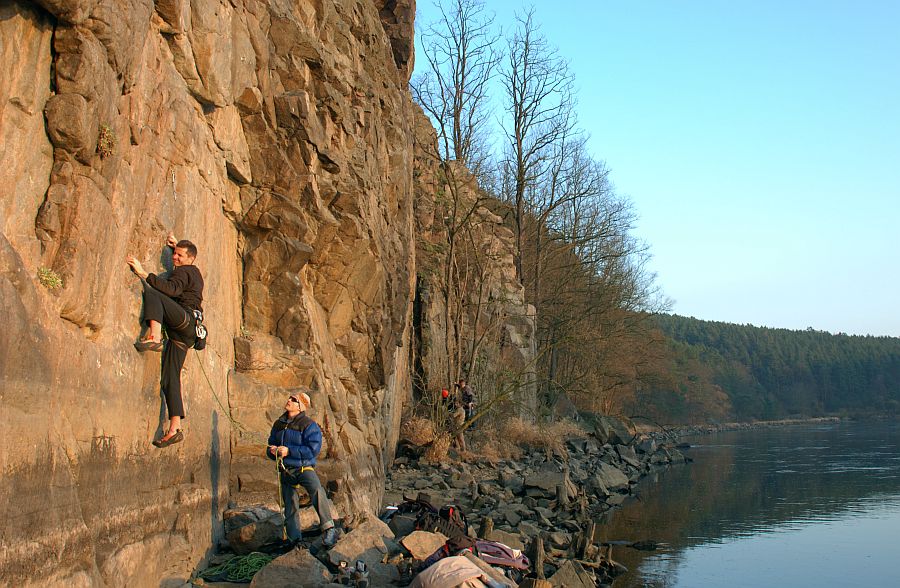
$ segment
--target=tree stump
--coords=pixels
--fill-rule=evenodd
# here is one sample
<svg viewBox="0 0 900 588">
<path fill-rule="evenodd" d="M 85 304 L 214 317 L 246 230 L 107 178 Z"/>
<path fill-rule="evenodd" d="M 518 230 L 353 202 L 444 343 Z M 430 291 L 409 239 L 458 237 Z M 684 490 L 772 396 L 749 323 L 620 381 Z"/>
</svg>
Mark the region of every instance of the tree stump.
<svg viewBox="0 0 900 588">
<path fill-rule="evenodd" d="M 482 522 L 479 530 L 478 535 L 481 539 L 489 539 L 494 527 L 494 520 L 490 517 L 486 517 Z"/>
<path fill-rule="evenodd" d="M 538 580 L 545 580 L 544 567 L 546 556 L 542 537 L 538 536 L 533 541 L 530 547 L 529 554 L 534 565 L 535 573 Z"/>
<path fill-rule="evenodd" d="M 594 555 L 596 554 L 591 554 L 593 545 L 596 522 L 590 520 L 584 532 L 584 541 L 582 547 L 581 546 L 580 559 L 587 560 L 590 555 Z"/>
<path fill-rule="evenodd" d="M 557 485 L 557 501 L 558 509 L 562 510 L 566 508 L 568 504 L 568 493 L 565 482 L 562 484 Z"/>
</svg>

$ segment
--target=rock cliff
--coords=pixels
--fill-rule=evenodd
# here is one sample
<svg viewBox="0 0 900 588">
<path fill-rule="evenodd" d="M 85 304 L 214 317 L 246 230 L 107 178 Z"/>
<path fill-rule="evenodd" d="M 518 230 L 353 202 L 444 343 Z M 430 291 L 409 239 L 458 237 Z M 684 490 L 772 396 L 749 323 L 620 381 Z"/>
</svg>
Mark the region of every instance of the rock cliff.
<svg viewBox="0 0 900 588">
<path fill-rule="evenodd" d="M 0 579 L 21 586 L 180 586 L 223 536 L 222 512 L 229 505 L 275 500 L 275 469 L 262 456 L 262 444 L 290 389 L 301 384 L 312 389 L 312 414 L 323 426 L 325 442 L 319 469 L 342 516 L 377 510 L 398 435 L 401 412 L 443 385 L 457 369 L 491 378 L 501 369 L 527 373 L 533 352 L 533 315 L 512 267 L 510 230 L 471 184 L 464 188 L 466 203 L 477 202 L 460 260 L 478 269 L 462 294 L 449 302 L 440 267 L 447 262 L 442 170 L 426 148 L 434 134 L 406 91 L 413 64 L 413 0 L 4 0 L 0 10 L 0 162 L 0 296 L 7 318 L 0 332 L 0 405 L 6 426 L 1 444 Z M 172 267 L 163 243 L 169 230 L 198 244 L 210 341 L 205 352 L 190 352 L 183 376 L 187 413 L 185 442 L 160 451 L 149 444 L 161 431 L 166 409 L 159 393 L 159 355 L 140 355 L 131 347 L 141 328 L 140 283 L 123 262 L 132 253 L 152 272 Z"/>
<path fill-rule="evenodd" d="M 0 448 L 3 529 L 0 533 L 0 577 L 14 585 L 124 586 L 180 585 L 221 535 L 221 513 L 228 503 L 271 491 L 275 473 L 260 455 L 260 438 L 281 409 L 286 388 L 302 383 L 313 389 L 313 416 L 324 425 L 326 441 L 322 469 L 342 513 L 375 509 L 383 489 L 383 466 L 393 455 L 401 407 L 410 391 L 409 346 L 415 271 L 413 207 L 414 107 L 405 88 L 412 66 L 412 0 L 5 0 L 0 6 L 0 116 L 0 296 L 7 319 L 0 333 L 0 405 L 6 426 Z M 187 405 L 186 442 L 161 451 L 149 445 L 165 415 L 159 392 L 159 355 L 141 356 L 131 346 L 140 329 L 140 286 L 123 261 L 135 253 L 152 272 L 167 268 L 162 242 L 169 230 L 198 244 L 198 264 L 206 277 L 205 307 L 212 337 L 205 352 L 190 352 L 183 379 Z"/>
</svg>

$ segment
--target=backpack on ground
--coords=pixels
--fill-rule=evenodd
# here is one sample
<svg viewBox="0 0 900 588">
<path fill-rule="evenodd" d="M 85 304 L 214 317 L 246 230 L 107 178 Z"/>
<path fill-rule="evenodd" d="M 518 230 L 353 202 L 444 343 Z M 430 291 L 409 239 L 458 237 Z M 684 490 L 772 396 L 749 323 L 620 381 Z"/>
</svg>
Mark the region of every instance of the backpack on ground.
<svg viewBox="0 0 900 588">
<path fill-rule="evenodd" d="M 459 508 L 459 506 L 452 504 L 447 504 L 440 508 L 439 513 L 439 517 L 462 529 L 464 534 L 468 534 L 468 524 L 466 516 L 463 510 Z"/>
<path fill-rule="evenodd" d="M 430 495 L 420 492 L 414 499 L 404 496 L 404 501 L 397 506 L 397 514 L 410 514 L 419 517 L 427 513 L 432 513 L 436 514 L 439 511 L 432 505 Z"/>
<path fill-rule="evenodd" d="M 455 539 L 468 538 L 468 525 L 464 512 L 456 505 L 449 504 L 442 507 L 437 511 L 425 511 L 416 519 L 416 529 L 432 532 L 439 532 L 451 539 Z"/>
</svg>

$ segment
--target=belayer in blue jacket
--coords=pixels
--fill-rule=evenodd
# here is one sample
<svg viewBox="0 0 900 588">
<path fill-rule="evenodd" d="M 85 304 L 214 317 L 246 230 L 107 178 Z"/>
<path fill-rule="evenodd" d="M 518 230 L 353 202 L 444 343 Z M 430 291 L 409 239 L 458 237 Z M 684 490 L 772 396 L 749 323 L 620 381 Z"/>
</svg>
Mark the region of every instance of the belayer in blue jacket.
<svg viewBox="0 0 900 588">
<path fill-rule="evenodd" d="M 320 519 L 320 527 L 323 532 L 323 544 L 329 547 L 335 544 L 339 536 L 339 531 L 335 526 L 331 503 L 315 471 L 316 460 L 322 445 L 322 432 L 318 424 L 305 413 L 311 404 L 309 394 L 299 392 L 290 396 L 285 405 L 285 411 L 273 424 L 268 440 L 267 457 L 274 460 L 281 458 L 280 482 L 285 522 L 285 530 L 289 540 L 296 543 L 303 539 L 299 521 L 299 503 L 297 493 L 299 487 L 305 488 Z"/>
</svg>

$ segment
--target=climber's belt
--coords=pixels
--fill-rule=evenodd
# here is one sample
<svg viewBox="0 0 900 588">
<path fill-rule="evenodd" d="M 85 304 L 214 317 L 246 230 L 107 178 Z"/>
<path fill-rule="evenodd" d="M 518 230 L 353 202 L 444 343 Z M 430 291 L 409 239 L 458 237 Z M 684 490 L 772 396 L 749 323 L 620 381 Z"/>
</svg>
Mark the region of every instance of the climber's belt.
<svg viewBox="0 0 900 588">
<path fill-rule="evenodd" d="M 289 468 L 285 466 L 283 462 L 281 462 L 280 465 L 283 472 L 294 475 L 300 474 L 306 471 L 314 471 L 314 466 L 303 466 L 299 468 Z"/>
</svg>

